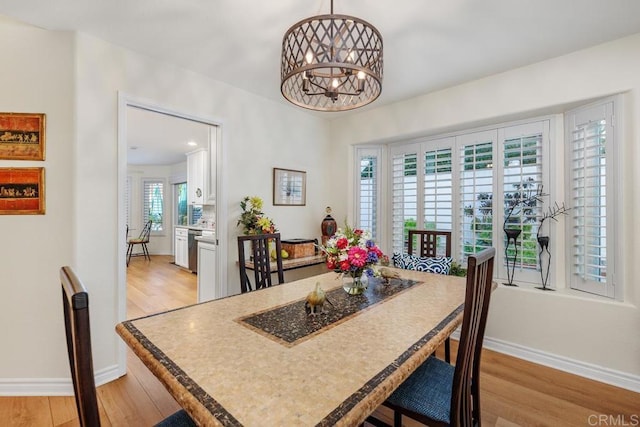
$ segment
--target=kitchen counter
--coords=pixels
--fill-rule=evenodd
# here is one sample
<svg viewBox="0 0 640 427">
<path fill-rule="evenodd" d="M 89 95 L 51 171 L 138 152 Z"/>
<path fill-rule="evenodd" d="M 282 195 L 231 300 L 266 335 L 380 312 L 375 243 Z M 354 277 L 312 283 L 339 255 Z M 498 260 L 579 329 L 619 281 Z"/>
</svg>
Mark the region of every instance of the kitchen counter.
<svg viewBox="0 0 640 427">
<path fill-rule="evenodd" d="M 195 240 L 199 241 L 200 242 L 207 243 L 216 244 L 217 240 L 216 236 L 214 235 L 206 235 L 202 236 L 195 236 Z M 204 230 L 208 230 L 210 229 L 206 229 Z"/>
<path fill-rule="evenodd" d="M 207 230 L 214 231 L 215 229 L 208 227 L 207 227 L 200 225 L 174 225 L 175 228 L 182 228 L 194 230 L 198 230 L 207 231 Z"/>
</svg>

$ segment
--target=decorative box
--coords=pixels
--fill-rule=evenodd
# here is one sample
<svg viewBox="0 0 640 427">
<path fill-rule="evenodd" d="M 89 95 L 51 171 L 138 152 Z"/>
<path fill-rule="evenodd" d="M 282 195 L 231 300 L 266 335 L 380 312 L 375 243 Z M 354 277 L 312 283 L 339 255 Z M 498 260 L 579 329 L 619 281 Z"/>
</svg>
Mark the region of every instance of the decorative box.
<svg viewBox="0 0 640 427">
<path fill-rule="evenodd" d="M 281 240 L 282 249 L 286 251 L 289 255 L 288 259 L 293 259 L 298 258 L 307 257 L 315 255 L 317 251 L 317 239 L 305 239 L 298 238 L 294 239 Z"/>
</svg>

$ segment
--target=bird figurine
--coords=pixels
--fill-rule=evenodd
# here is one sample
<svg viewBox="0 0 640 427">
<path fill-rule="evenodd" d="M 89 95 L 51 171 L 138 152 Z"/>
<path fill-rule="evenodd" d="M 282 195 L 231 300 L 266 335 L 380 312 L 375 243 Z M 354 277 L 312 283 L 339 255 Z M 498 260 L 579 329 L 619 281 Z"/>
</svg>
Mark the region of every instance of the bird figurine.
<svg viewBox="0 0 640 427">
<path fill-rule="evenodd" d="M 314 316 L 321 313 L 325 313 L 324 307 L 324 303 L 328 302 L 333 305 L 326 297 L 325 291 L 320 287 L 320 282 L 317 282 L 314 290 L 307 295 L 305 305 L 305 310 L 308 315 Z"/>
<path fill-rule="evenodd" d="M 398 272 L 385 267 L 379 268 L 379 272 L 385 284 L 389 284 L 391 278 L 400 278 L 400 276 Z"/>
</svg>

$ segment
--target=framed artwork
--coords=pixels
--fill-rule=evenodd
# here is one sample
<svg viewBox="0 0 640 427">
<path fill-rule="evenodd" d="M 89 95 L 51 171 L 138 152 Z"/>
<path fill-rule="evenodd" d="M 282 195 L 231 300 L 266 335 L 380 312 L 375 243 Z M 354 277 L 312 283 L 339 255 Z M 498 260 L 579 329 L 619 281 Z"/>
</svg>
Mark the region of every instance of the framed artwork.
<svg viewBox="0 0 640 427">
<path fill-rule="evenodd" d="M 306 203 L 306 172 L 302 171 L 292 170 L 287 169 L 273 168 L 273 205 L 294 206 L 304 206 Z"/>
<path fill-rule="evenodd" d="M 45 214 L 45 197 L 44 168 L 40 167 L 38 168 L 0 168 L 0 215 Z"/>
<path fill-rule="evenodd" d="M 11 160 L 45 160 L 45 114 L 39 113 L 0 113 L 0 159 Z"/>
</svg>

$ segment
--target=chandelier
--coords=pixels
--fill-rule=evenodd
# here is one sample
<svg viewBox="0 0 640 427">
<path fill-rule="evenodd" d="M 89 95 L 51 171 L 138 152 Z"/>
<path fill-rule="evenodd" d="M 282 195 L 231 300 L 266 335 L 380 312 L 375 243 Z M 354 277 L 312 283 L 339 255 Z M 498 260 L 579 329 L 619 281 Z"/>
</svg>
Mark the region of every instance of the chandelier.
<svg viewBox="0 0 640 427">
<path fill-rule="evenodd" d="M 377 99 L 381 92 L 383 72 L 383 44 L 381 35 L 375 27 L 363 20 L 350 16 L 333 14 L 333 0 L 331 0 L 331 14 L 314 16 L 300 21 L 292 26 L 283 37 L 281 65 L 281 92 L 286 99 L 296 105 L 313 110 L 324 111 L 342 111 L 354 109 L 368 104 Z"/>
</svg>

